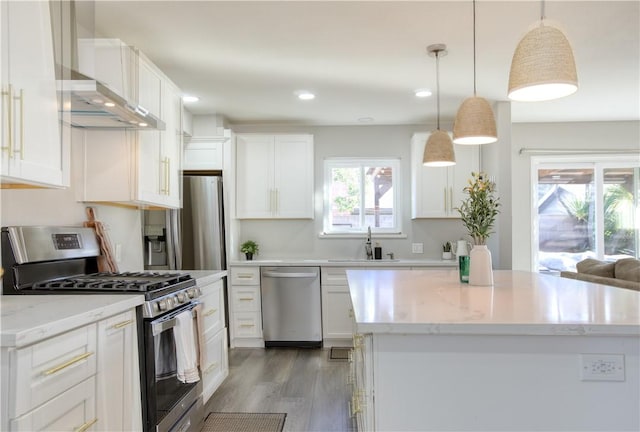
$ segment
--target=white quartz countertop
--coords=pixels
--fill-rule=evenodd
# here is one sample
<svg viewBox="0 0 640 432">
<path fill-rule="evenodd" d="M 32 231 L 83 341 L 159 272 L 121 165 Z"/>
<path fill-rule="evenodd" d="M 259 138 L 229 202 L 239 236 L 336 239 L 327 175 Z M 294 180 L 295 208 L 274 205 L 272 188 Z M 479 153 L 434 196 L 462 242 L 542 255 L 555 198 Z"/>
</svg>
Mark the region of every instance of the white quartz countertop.
<svg viewBox="0 0 640 432">
<path fill-rule="evenodd" d="M 144 296 L 137 294 L 117 294 L 115 295 L 8 295 L 0 296 L 0 338 L 2 347 L 22 347 L 122 312 L 138 306 L 144 302 Z"/>
<path fill-rule="evenodd" d="M 457 270 L 355 270 L 346 270 L 358 333 L 369 333 L 537 335 L 597 335 L 610 334 L 640 336 L 640 292 L 631 290 L 535 273 L 514 271 L 494 271 L 494 287 L 471 286 L 459 282 Z"/>
<path fill-rule="evenodd" d="M 196 281 L 197 285 L 201 286 L 213 283 L 218 280 L 228 275 L 226 270 L 180 270 L 179 273 L 187 273 L 191 275 Z"/>
<path fill-rule="evenodd" d="M 233 266 L 311 266 L 334 267 L 347 267 L 351 268 L 368 267 L 457 267 L 457 262 L 453 260 L 422 259 L 424 260 L 398 259 L 391 260 L 387 259 L 375 260 L 341 258 L 321 259 L 301 259 L 292 258 L 288 259 L 260 259 L 248 261 L 246 260 L 234 260 L 229 263 Z"/>
</svg>

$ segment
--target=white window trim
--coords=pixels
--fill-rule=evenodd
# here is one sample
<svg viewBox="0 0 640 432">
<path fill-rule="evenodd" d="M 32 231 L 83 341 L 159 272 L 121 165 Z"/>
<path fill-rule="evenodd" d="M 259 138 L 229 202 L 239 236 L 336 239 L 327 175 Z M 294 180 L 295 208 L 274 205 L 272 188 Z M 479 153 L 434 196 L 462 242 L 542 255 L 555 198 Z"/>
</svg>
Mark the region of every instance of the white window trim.
<svg viewBox="0 0 640 432">
<path fill-rule="evenodd" d="M 627 168 L 638 168 L 638 154 L 627 154 L 606 155 L 598 154 L 562 155 L 535 156 L 531 158 L 531 182 L 531 199 L 530 208 L 532 225 L 530 242 L 531 268 L 534 272 L 538 272 L 539 228 L 539 223 L 537 211 L 537 201 L 538 169 L 551 167 L 558 168 L 588 168 L 594 170 L 594 180 L 597 196 L 602 196 L 602 169 L 598 166 L 604 164 L 608 167 Z M 596 217 L 595 226 L 597 239 L 604 238 L 604 228 L 601 219 Z M 596 244 L 596 256 L 604 256 L 604 244 L 598 240 Z M 596 199 L 595 210 L 600 215 L 602 203 Z"/>
<path fill-rule="evenodd" d="M 395 228 L 389 229 L 371 227 L 372 233 L 375 233 L 377 238 L 406 238 L 407 236 L 402 231 L 402 201 L 401 160 L 396 157 L 383 158 L 336 157 L 334 158 L 325 158 L 323 162 L 323 230 L 319 235 L 320 238 L 359 238 L 368 231 L 366 228 L 341 231 L 327 231 L 326 229 L 329 225 L 329 221 L 330 197 L 329 182 L 331 178 L 331 168 L 340 166 L 351 167 L 355 164 L 365 165 L 378 166 L 382 163 L 391 167 L 393 171 L 393 186 L 394 196 L 393 200 L 394 211 L 393 215 Z"/>
</svg>

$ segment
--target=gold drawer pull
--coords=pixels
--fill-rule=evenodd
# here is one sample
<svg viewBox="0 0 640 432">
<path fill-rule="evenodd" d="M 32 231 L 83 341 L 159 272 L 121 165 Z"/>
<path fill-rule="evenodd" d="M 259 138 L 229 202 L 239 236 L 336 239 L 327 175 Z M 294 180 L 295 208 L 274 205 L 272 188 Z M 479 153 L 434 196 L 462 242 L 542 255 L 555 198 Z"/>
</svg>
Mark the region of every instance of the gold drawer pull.
<svg viewBox="0 0 640 432">
<path fill-rule="evenodd" d="M 255 300 L 251 297 L 242 297 L 244 298 L 239 298 L 240 301 L 250 301 Z"/>
<path fill-rule="evenodd" d="M 249 279 L 253 278 L 253 274 L 239 274 L 238 277 L 240 279 Z"/>
<path fill-rule="evenodd" d="M 78 428 L 73 431 L 75 432 L 84 432 L 96 423 L 98 422 L 98 418 L 94 418 L 94 419 L 87 422 Z"/>
<path fill-rule="evenodd" d="M 43 375 L 48 376 L 56 373 L 63 369 L 68 367 L 89 357 L 95 353 L 91 352 L 87 352 L 72 359 L 62 364 L 43 372 Z"/>
<path fill-rule="evenodd" d="M 211 309 L 204 314 L 204 316 L 208 316 L 212 315 L 218 311 L 218 309 L 214 309 L 216 308 L 212 309 Z"/>
<path fill-rule="evenodd" d="M 212 370 L 218 367 L 219 363 L 215 362 L 209 366 L 204 372 L 205 374 L 209 374 Z"/>
<path fill-rule="evenodd" d="M 241 324 L 240 327 L 253 327 L 256 325 L 252 324 Z"/>
<path fill-rule="evenodd" d="M 123 328 L 124 327 L 134 322 L 134 320 L 133 319 L 129 319 L 131 320 L 124 321 L 113 325 L 112 328 L 117 329 Z"/>
</svg>

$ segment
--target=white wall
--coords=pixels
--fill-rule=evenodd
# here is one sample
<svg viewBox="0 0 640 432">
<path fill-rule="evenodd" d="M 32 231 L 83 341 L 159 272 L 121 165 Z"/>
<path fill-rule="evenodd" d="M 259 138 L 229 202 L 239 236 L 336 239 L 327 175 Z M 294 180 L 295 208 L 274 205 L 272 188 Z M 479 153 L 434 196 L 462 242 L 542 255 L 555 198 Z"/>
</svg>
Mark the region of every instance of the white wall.
<svg viewBox="0 0 640 432">
<path fill-rule="evenodd" d="M 143 268 L 141 219 L 140 210 L 121 207 L 84 203 L 76 201 L 81 183 L 82 141 L 85 137 L 85 133 L 78 129 L 74 129 L 72 138 L 71 163 L 71 187 L 66 189 L 0 189 L 0 222 L 1 226 L 22 225 L 60 225 L 81 226 L 86 219 L 86 206 L 92 206 L 96 209 L 97 219 L 104 223 L 113 248 L 120 244 L 122 255 L 121 260 L 117 263 L 119 271 L 139 270 Z"/>
<path fill-rule="evenodd" d="M 260 245 L 260 254 L 257 259 L 298 258 L 365 258 L 364 239 L 351 239 L 319 238 L 323 221 L 323 160 L 328 157 L 397 157 L 401 158 L 402 184 L 403 231 L 408 238 L 372 240 L 380 242 L 384 254 L 393 252 L 396 258 L 413 259 L 440 259 L 442 250 L 441 245 L 448 240 L 455 240 L 465 235 L 466 231 L 459 220 L 435 220 L 429 219 L 411 220 L 410 171 L 410 141 L 412 133 L 428 131 L 431 125 L 399 126 L 341 126 L 297 127 L 232 125 L 233 132 L 302 133 L 313 133 L 315 154 L 315 220 L 244 220 L 239 223 L 240 240 L 255 239 Z M 413 242 L 424 243 L 424 254 L 413 254 L 410 247 Z M 451 124 L 442 126 L 450 128 Z"/>
<path fill-rule="evenodd" d="M 531 175 L 531 155 L 519 154 L 520 148 L 592 150 L 628 149 L 635 159 L 640 161 L 640 121 L 628 121 L 626 122 L 591 122 L 569 123 L 539 123 L 533 124 L 517 123 L 512 125 L 512 144 L 510 148 L 512 171 L 512 179 L 511 184 L 513 200 L 512 229 L 511 241 L 512 247 L 512 265 L 514 270 L 531 270 L 532 227 L 531 206 L 532 198 Z"/>
</svg>

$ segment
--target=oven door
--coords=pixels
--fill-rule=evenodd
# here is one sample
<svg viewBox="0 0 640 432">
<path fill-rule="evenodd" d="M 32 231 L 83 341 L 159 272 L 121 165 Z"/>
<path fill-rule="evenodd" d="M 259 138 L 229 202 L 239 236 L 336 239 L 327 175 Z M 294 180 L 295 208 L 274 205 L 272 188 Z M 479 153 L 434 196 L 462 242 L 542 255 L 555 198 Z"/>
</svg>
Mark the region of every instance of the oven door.
<svg viewBox="0 0 640 432">
<path fill-rule="evenodd" d="M 176 325 L 178 315 L 194 308 L 199 303 L 193 302 L 153 319 L 145 319 L 144 324 L 145 356 L 145 380 L 143 384 L 146 388 L 146 411 L 145 430 L 162 432 L 173 430 L 178 424 L 181 418 L 194 407 L 200 395 L 201 383 L 183 383 L 177 377 L 176 348 L 173 329 Z"/>
</svg>

